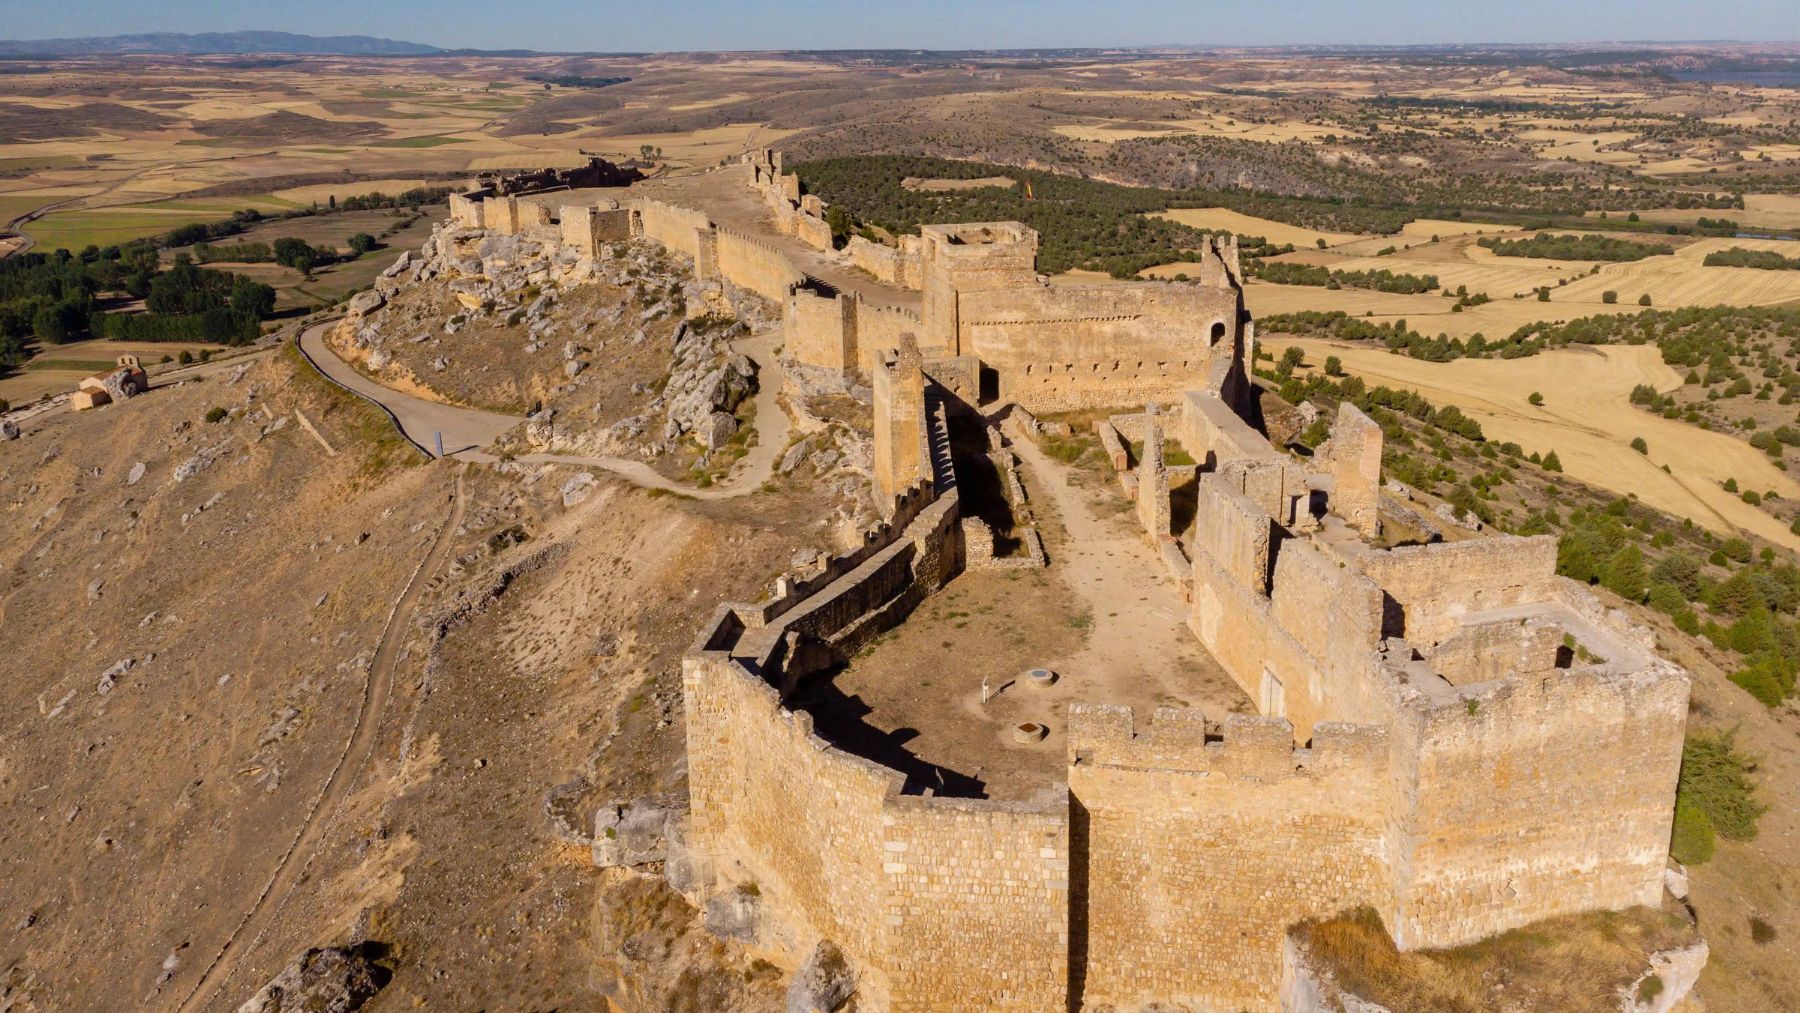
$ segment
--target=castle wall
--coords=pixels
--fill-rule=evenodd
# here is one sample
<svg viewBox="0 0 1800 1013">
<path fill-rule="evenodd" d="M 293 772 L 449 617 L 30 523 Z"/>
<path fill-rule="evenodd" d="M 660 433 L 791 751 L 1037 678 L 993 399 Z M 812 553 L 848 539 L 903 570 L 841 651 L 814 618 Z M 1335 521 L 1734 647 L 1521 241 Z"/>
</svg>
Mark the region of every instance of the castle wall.
<svg viewBox="0 0 1800 1013">
<path fill-rule="evenodd" d="M 720 274 L 728 282 L 777 303 L 784 302 L 793 288 L 804 283 L 805 278 L 780 251 L 768 244 L 726 226 L 717 226 L 717 263 Z"/>
<path fill-rule="evenodd" d="M 882 911 L 888 938 L 886 963 L 895 1013 L 953 1010 L 1055 1010 L 1065 1008 L 1068 983 L 1069 859 L 1069 807 L 1066 793 L 1056 788 L 1027 803 L 890 795 L 883 808 L 882 866 L 886 889 Z"/>
<path fill-rule="evenodd" d="M 959 291 L 955 295 L 958 319 L 955 347 L 975 355 L 998 374 L 1001 395 L 1036 411 L 1068 410 L 1170 400 L 1205 385 L 1214 348 L 1208 343 L 1210 322 L 1223 322 L 1235 332 L 1237 294 L 1232 290 L 1170 285 L 1055 287 L 1034 283 L 991 291 Z"/>
<path fill-rule="evenodd" d="M 1660 902 L 1685 723 L 1688 679 L 1663 662 L 1628 673 L 1583 669 L 1559 670 L 1486 684 L 1473 694 L 1395 723 L 1395 768 L 1413 806 L 1400 813 L 1390 844 L 1396 867 L 1395 908 L 1386 921 L 1402 948 L 1459 945 L 1550 916 Z"/>
<path fill-rule="evenodd" d="M 638 233 L 692 259 L 699 258 L 702 233 L 710 233 L 712 225 L 708 216 L 701 212 L 647 199 L 637 199 L 628 203 L 638 221 Z"/>
<path fill-rule="evenodd" d="M 851 236 L 844 250 L 850 257 L 853 265 L 885 283 L 909 290 L 918 290 L 921 286 L 920 237 L 907 235 L 898 237 L 898 248 L 870 241 L 860 236 Z"/>
<path fill-rule="evenodd" d="M 492 188 L 477 188 L 464 193 L 454 193 L 448 196 L 450 217 L 462 228 L 485 228 L 484 201 L 493 194 Z"/>
<path fill-rule="evenodd" d="M 604 243 L 630 239 L 630 211 L 621 208 L 586 205 L 566 205 L 561 207 L 558 214 L 561 243 L 578 250 L 585 256 L 592 257 Z"/>
<path fill-rule="evenodd" d="M 1130 1008 L 1151 1003 L 1186 1004 L 1197 1009 L 1273 1009 L 1278 1001 L 1283 941 L 1292 922 L 1365 903 L 1382 904 L 1388 893 L 1384 856 L 1386 742 L 1381 728 L 1321 725 L 1310 750 L 1294 750 L 1285 721 L 1234 716 L 1227 721 L 1222 741 L 1206 741 L 1198 723 L 1167 709 L 1134 737 L 1129 708 L 1076 705 L 1069 709 L 1070 788 L 1074 809 L 1073 847 L 1086 854 L 1085 879 L 1075 901 L 1074 949 L 1085 958 L 1084 1003 Z"/>
<path fill-rule="evenodd" d="M 1404 636 L 1413 643 L 1430 644 L 1446 637 L 1463 615 L 1525 603 L 1552 600 L 1561 581 L 1555 574 L 1557 543 L 1553 536 L 1522 537 L 1505 535 L 1466 541 L 1402 547 L 1360 555 L 1354 562 L 1397 601 L 1404 614 Z"/>
<path fill-rule="evenodd" d="M 856 353 L 855 366 L 867 372 L 873 372 L 884 355 L 900 348 L 904 344 L 903 335 L 916 336 L 921 326 L 920 315 L 906 308 L 876 306 L 858 298 L 854 300 L 853 330 Z"/>
<path fill-rule="evenodd" d="M 784 301 L 783 336 L 787 354 L 804 363 L 840 370 L 855 368 L 858 364 L 858 344 L 856 337 L 854 301 L 849 297 L 839 294 L 825 294 L 808 287 L 792 289 Z"/>
</svg>

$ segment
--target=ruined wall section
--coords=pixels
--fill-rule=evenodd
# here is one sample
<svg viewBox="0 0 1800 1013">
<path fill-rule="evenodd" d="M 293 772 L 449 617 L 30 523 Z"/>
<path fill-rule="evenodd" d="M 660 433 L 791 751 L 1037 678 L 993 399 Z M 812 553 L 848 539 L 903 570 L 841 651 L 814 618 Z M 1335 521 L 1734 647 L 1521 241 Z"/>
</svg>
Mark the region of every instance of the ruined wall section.
<svg viewBox="0 0 1800 1013">
<path fill-rule="evenodd" d="M 1074 848 L 1086 853 L 1086 877 L 1075 899 L 1074 950 L 1085 957 L 1085 1003 L 1130 1009 L 1153 1003 L 1186 1004 L 1197 1009 L 1269 1009 L 1277 1007 L 1283 939 L 1293 922 L 1363 904 L 1384 907 L 1389 893 L 1383 850 L 1387 746 L 1381 728 L 1335 724 L 1318 727 L 1312 749 L 1295 750 L 1286 721 L 1235 716 L 1227 720 L 1221 740 L 1208 739 L 1197 714 L 1161 709 L 1147 728 L 1134 732 L 1129 708 L 1075 705 L 1068 711 Z"/>
<path fill-rule="evenodd" d="M 918 291 L 922 286 L 922 239 L 913 235 L 898 236 L 896 247 L 874 242 L 859 236 L 850 237 L 845 249 L 854 266 L 868 273 L 880 281 L 904 289 Z"/>
<path fill-rule="evenodd" d="M 1229 354 L 1236 336 L 1237 292 L 1191 285 L 1149 285 L 1072 287 L 1032 284 L 995 290 L 957 291 L 957 347 L 978 357 L 998 374 L 1000 394 L 1038 412 L 1114 406 L 1179 398 L 1187 391 L 1206 387 L 1214 354 Z M 1227 330 L 1217 346 L 1209 342 L 1208 332 L 1216 323 Z"/>
<path fill-rule="evenodd" d="M 1555 601 L 1562 579 L 1555 574 L 1557 539 L 1553 536 L 1524 537 L 1503 535 L 1466 541 L 1401 547 L 1355 555 L 1353 562 L 1379 584 L 1397 602 L 1404 615 L 1404 630 L 1395 632 L 1416 644 L 1433 644 L 1449 635 L 1463 616 L 1527 603 Z"/>
</svg>

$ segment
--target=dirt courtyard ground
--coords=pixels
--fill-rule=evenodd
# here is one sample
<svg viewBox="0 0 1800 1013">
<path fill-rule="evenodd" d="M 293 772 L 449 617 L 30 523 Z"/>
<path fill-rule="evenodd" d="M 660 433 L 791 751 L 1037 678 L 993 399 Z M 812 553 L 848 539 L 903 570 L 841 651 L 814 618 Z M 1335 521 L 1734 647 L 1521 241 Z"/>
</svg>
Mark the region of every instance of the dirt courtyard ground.
<svg viewBox="0 0 1800 1013">
<path fill-rule="evenodd" d="M 1072 483 L 1078 473 L 1021 442 L 1014 447 L 1026 465 L 1022 479 L 1040 524 L 1050 564 L 1046 570 L 967 571 L 923 604 L 902 626 L 857 657 L 842 671 L 803 690 L 795 705 L 813 713 L 821 736 L 908 773 L 908 791 L 1021 800 L 1065 778 L 1067 750 L 1066 713 L 1072 701 L 1130 705 L 1141 728 L 1157 707 L 1199 707 L 1212 722 L 1252 705 L 1185 627 L 1186 608 L 1114 488 Z M 1016 742 L 1011 731 L 1025 721 L 1047 726 L 1048 736 L 1031 743 Z M 1059 674 L 1050 687 L 1028 684 L 1024 672 L 1044 666 Z M 980 695 L 984 679 L 997 693 L 983 706 Z"/>
</svg>

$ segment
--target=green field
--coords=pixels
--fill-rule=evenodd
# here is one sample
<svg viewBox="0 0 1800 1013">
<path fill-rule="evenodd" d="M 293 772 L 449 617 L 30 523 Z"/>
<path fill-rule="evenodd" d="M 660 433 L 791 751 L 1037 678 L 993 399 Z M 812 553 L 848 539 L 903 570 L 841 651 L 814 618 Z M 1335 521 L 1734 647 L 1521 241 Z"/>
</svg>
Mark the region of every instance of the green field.
<svg viewBox="0 0 1800 1013">
<path fill-rule="evenodd" d="M 470 143 L 468 139 L 439 135 L 429 135 L 416 137 L 394 138 L 373 142 L 372 147 L 395 148 L 426 148 L 447 145 Z"/>
<path fill-rule="evenodd" d="M 128 208 L 90 209 L 52 213 L 25 226 L 23 231 L 32 236 L 46 251 L 60 248 L 78 251 L 91 244 L 102 247 L 159 235 L 185 224 L 221 220 L 230 216 L 230 211 L 172 210 L 134 211 Z"/>
<path fill-rule="evenodd" d="M 57 196 L 33 196 L 9 194 L 0 194 L 0 225 L 47 204 L 53 203 L 64 198 Z"/>
</svg>

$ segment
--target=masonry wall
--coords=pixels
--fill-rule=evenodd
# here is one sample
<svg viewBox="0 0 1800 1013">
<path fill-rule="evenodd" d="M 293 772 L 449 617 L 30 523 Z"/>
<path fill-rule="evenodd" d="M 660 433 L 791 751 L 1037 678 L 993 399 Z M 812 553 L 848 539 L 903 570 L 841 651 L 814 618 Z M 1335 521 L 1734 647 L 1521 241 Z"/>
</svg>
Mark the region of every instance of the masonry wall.
<svg viewBox="0 0 1800 1013">
<path fill-rule="evenodd" d="M 770 245 L 727 226 L 717 226 L 717 261 L 720 274 L 730 283 L 778 303 L 783 302 L 794 287 L 804 283 L 805 278 L 782 253 Z"/>
<path fill-rule="evenodd" d="M 1057 789 L 1027 803 L 889 796 L 882 812 L 885 891 L 882 913 L 888 938 L 887 966 L 895 1013 L 953 1010 L 1058 1010 L 1064 1008 L 1068 982 L 1069 806 L 1066 792 Z"/>
<path fill-rule="evenodd" d="M 803 363 L 845 371 L 858 365 L 858 345 L 855 334 L 853 301 L 839 294 L 824 294 L 807 287 L 795 288 L 785 299 L 783 321 L 786 352 Z"/>
<path fill-rule="evenodd" d="M 685 661 L 683 683 L 688 745 L 692 845 L 718 862 L 722 889 L 749 882 L 804 946 L 808 937 L 829 937 L 863 963 L 874 963 L 884 949 L 879 899 L 884 893 L 880 852 L 882 798 L 899 790 L 902 775 L 834 748 L 812 734 L 811 717 L 783 710 L 773 689 L 724 656 L 713 655 Z"/>
<path fill-rule="evenodd" d="M 1293 750 L 1286 722 L 1238 717 L 1228 720 L 1222 741 L 1206 741 L 1168 710 L 1134 737 L 1129 708 L 1076 706 L 1070 709 L 1070 790 L 1074 807 L 1073 848 L 1086 854 L 1086 874 L 1076 900 L 1075 951 L 1085 957 L 1084 1004 L 1128 1009 L 1159 1002 L 1209 1010 L 1272 1009 L 1277 1007 L 1285 930 L 1300 918 L 1329 915 L 1362 903 L 1382 904 L 1388 894 L 1383 848 L 1386 744 L 1381 729 L 1344 725 L 1320 726 L 1311 750 Z M 1158 741 L 1165 719 L 1175 725 L 1170 742 Z"/>
<path fill-rule="evenodd" d="M 1685 727 L 1688 679 L 1663 662 L 1629 674 L 1583 669 L 1560 670 L 1483 685 L 1474 695 L 1396 722 L 1395 774 L 1413 805 L 1400 813 L 1390 844 L 1396 867 L 1395 908 L 1386 921 L 1401 947 L 1457 946 L 1549 916 L 1660 903 L 1672 816 L 1671 808 Z"/>
<path fill-rule="evenodd" d="M 492 188 L 477 188 L 466 193 L 449 195 L 449 209 L 450 215 L 457 225 L 464 228 L 485 228 L 485 222 L 483 206 L 485 199 L 492 195 Z"/>
<path fill-rule="evenodd" d="M 901 347 L 904 335 L 917 335 L 921 324 L 919 314 L 902 307 L 880 307 L 858 298 L 854 300 L 854 326 L 857 367 L 871 373 L 880 362 L 882 356 Z"/>
<path fill-rule="evenodd" d="M 1555 575 L 1556 539 L 1552 536 L 1522 537 L 1504 535 L 1458 542 L 1402 547 L 1361 555 L 1355 562 L 1398 602 L 1405 615 L 1403 637 L 1417 644 L 1431 644 L 1447 636 L 1463 616 L 1477 612 L 1554 599 L 1559 578 Z"/>
<path fill-rule="evenodd" d="M 710 232 L 712 226 L 709 218 L 704 213 L 652 200 L 639 199 L 629 202 L 629 206 L 637 216 L 642 235 L 692 259 L 697 259 L 700 253 L 701 233 Z"/>
</svg>

